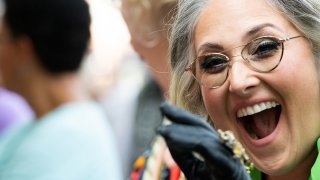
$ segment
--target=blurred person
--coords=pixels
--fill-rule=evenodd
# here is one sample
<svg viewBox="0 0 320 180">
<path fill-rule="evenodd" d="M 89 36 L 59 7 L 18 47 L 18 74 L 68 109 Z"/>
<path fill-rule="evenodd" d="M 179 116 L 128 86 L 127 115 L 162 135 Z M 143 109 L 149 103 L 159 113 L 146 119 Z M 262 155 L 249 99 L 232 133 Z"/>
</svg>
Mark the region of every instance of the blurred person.
<svg viewBox="0 0 320 180">
<path fill-rule="evenodd" d="M 130 35 L 120 12 L 120 10 L 115 1 L 109 0 L 88 0 L 92 19 L 90 52 L 85 58 L 80 71 L 80 75 L 85 88 L 96 101 L 101 104 L 108 117 L 111 126 L 114 132 L 121 160 L 121 164 L 125 165 L 122 172 L 128 174 L 129 168 L 129 163 L 131 147 L 132 126 L 135 108 L 136 98 L 139 91 L 143 83 L 143 78 L 144 68 L 141 64 L 129 43 Z M 109 27 L 112 23 L 112 28 Z"/>
<path fill-rule="evenodd" d="M 90 36 L 90 17 L 88 4 L 83 0 L 1 0 L 0 47 L 0 71 L 3 83 L 6 88 L 19 94 L 26 99 L 34 111 L 36 120 L 26 124 L 10 128 L 0 139 L 0 179 L 64 179 L 71 180 L 104 179 L 121 180 L 122 176 L 118 154 L 111 129 L 108 123 L 104 112 L 98 104 L 90 100 L 89 96 L 82 87 L 77 72 L 86 52 Z"/>
<path fill-rule="evenodd" d="M 124 174 L 128 175 L 130 171 L 132 162 L 131 151 L 132 153 L 133 138 L 132 136 L 134 123 L 134 119 L 136 112 L 136 108 L 138 95 L 144 83 L 145 68 L 142 63 L 139 59 L 134 53 L 129 53 L 127 54 L 123 54 L 125 59 L 121 60 L 121 64 L 115 69 L 118 71 L 114 74 L 114 78 L 113 86 L 109 89 L 106 90 L 106 94 L 99 98 L 98 102 L 102 104 L 106 112 L 116 136 L 118 146 L 121 157 L 121 161 L 123 166 L 123 170 Z"/>
<path fill-rule="evenodd" d="M 131 159 L 132 164 L 136 158 L 137 160 L 134 169 L 137 173 L 137 176 L 142 176 L 139 171 L 145 166 L 145 163 L 139 164 L 141 159 L 148 158 L 151 144 L 155 141 L 156 134 L 155 130 L 157 126 L 159 126 L 162 120 L 162 116 L 158 109 L 160 104 L 167 98 L 167 94 L 169 87 L 170 79 L 168 59 L 168 37 L 167 37 L 170 21 L 174 13 L 177 2 L 176 0 L 122 0 L 121 11 L 131 36 L 131 45 L 145 63 L 148 70 L 146 77 L 146 82 L 139 93 L 136 106 L 135 117 L 133 124 L 133 149 Z M 165 154 L 165 156 L 159 158 L 157 162 L 159 167 L 162 166 L 162 162 L 167 156 L 165 145 L 163 143 L 159 154 Z M 170 161 L 170 157 L 168 154 L 168 166 L 172 166 L 173 163 Z"/>
<path fill-rule="evenodd" d="M 110 91 L 115 85 L 118 71 L 118 69 L 123 60 L 123 55 L 133 52 L 129 47 L 128 42 L 130 38 L 121 14 L 114 1 L 115 0 L 86 0 L 89 3 L 92 20 L 91 27 L 91 37 L 90 50 L 83 62 L 80 72 L 81 77 L 84 81 L 85 87 L 95 100 L 101 101 Z M 110 28 L 110 24 L 113 24 L 112 28 Z"/>
<path fill-rule="evenodd" d="M 6 132 L 11 127 L 21 123 L 25 123 L 29 121 L 33 120 L 33 114 L 32 110 L 25 100 L 19 95 L 6 89 L 2 87 L 0 89 L 0 136 Z"/>
</svg>

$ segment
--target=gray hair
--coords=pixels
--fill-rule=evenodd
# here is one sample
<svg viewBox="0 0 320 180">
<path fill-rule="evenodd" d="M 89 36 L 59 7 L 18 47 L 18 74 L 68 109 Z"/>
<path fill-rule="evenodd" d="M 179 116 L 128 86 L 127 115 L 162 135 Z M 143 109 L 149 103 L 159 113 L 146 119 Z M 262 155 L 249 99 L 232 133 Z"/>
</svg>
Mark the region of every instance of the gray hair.
<svg viewBox="0 0 320 180">
<path fill-rule="evenodd" d="M 195 58 L 194 41 L 194 32 L 199 16 L 210 0 L 179 0 L 178 9 L 175 19 L 176 18 L 172 26 L 170 38 L 170 51 L 169 53 L 172 70 L 172 74 L 170 96 L 172 103 L 193 113 L 200 115 L 204 117 L 209 117 L 205 109 L 201 96 L 200 87 L 191 76 L 187 74 L 184 70 L 191 61 Z M 293 24 L 309 39 L 312 45 L 314 54 L 316 58 L 320 58 L 320 0 L 266 0 L 272 5 L 278 9 Z"/>
</svg>

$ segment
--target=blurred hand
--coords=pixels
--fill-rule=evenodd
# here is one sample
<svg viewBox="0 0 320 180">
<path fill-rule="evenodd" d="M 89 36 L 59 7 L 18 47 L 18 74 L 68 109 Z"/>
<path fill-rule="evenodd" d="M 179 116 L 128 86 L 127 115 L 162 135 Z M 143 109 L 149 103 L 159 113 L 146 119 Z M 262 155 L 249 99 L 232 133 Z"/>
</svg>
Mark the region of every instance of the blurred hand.
<svg viewBox="0 0 320 180">
<path fill-rule="evenodd" d="M 239 159 L 235 158 L 231 149 L 222 142 L 218 134 L 206 121 L 195 115 L 182 110 L 166 103 L 163 103 L 160 108 L 164 116 L 173 123 L 169 125 L 162 125 L 158 130 L 159 134 L 163 136 L 174 159 L 185 175 L 187 179 L 194 180 L 206 179 L 241 180 L 247 180 L 251 179 L 241 163 Z M 196 155 L 197 153 L 200 157 Z"/>
</svg>

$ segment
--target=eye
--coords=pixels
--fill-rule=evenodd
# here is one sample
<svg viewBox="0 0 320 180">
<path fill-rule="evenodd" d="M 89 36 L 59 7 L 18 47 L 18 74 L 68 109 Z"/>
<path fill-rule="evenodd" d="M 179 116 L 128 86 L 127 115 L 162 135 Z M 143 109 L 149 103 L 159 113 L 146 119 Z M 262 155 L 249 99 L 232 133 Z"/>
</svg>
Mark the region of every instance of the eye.
<svg viewBox="0 0 320 180">
<path fill-rule="evenodd" d="M 246 50 L 247 51 L 246 54 L 249 55 L 251 60 L 263 60 L 267 58 L 271 57 L 275 55 L 279 52 L 279 50 L 281 47 L 281 41 L 280 43 L 277 39 L 271 38 L 261 38 L 254 41 L 247 45 Z"/>
<path fill-rule="evenodd" d="M 219 53 L 215 54 L 211 54 L 203 56 L 200 57 L 200 66 L 201 72 L 205 73 L 214 74 L 222 72 L 227 67 L 229 62 L 226 56 L 222 54 L 218 54 Z"/>
</svg>

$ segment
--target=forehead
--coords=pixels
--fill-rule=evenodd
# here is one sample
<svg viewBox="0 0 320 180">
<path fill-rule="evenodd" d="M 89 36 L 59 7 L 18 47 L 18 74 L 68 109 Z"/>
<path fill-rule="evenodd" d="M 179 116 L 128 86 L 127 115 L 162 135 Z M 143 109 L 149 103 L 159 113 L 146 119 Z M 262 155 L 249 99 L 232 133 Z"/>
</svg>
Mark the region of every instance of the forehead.
<svg viewBox="0 0 320 180">
<path fill-rule="evenodd" d="M 203 10 L 199 18 L 195 31 L 195 46 L 197 51 L 201 44 L 211 42 L 233 46 L 239 45 L 249 41 L 254 37 L 247 36 L 259 26 L 263 27 L 260 31 L 269 31 L 274 34 L 259 34 L 262 35 L 274 35 L 281 36 L 292 35 L 292 31 L 296 31 L 290 22 L 281 13 L 278 9 L 274 7 L 265 0 L 211 0 Z M 263 26 L 263 24 L 268 24 L 271 26 Z"/>
</svg>

